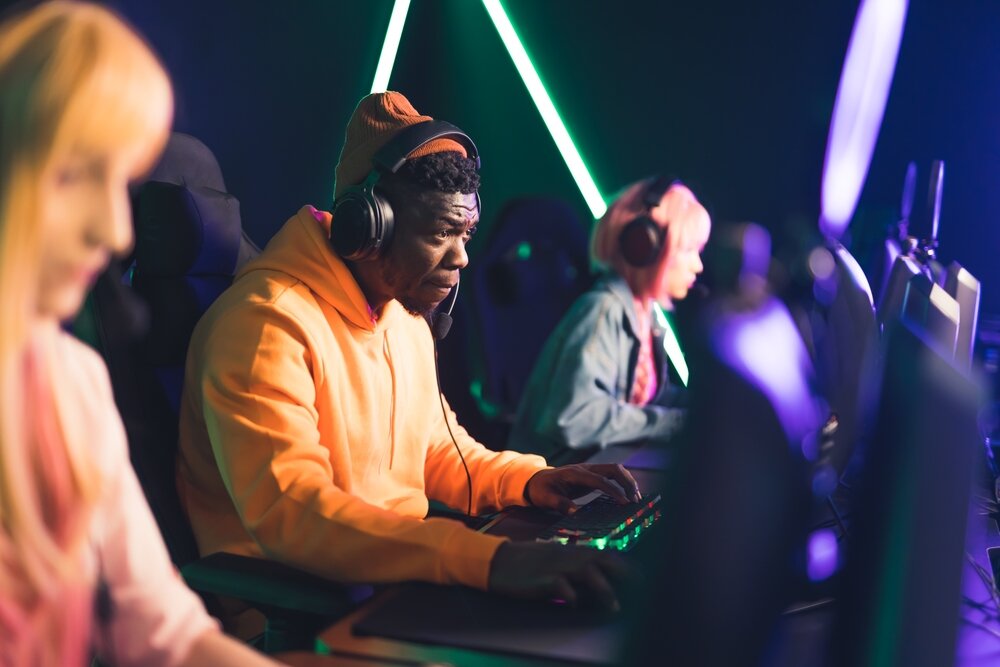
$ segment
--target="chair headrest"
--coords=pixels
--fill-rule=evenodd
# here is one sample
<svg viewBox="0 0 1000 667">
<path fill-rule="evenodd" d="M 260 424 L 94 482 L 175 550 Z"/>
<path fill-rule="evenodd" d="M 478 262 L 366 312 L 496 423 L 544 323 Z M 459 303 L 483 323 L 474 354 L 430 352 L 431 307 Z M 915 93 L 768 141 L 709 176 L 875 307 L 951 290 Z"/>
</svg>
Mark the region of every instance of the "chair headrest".
<svg viewBox="0 0 1000 667">
<path fill-rule="evenodd" d="M 204 143 L 190 135 L 174 132 L 170 137 L 159 162 L 147 180 L 179 185 L 198 186 L 210 188 L 225 193 L 226 188 L 219 164 L 211 151 Z"/>
<path fill-rule="evenodd" d="M 238 200 L 225 192 L 206 187 L 185 185 L 155 181 L 149 181 L 141 187 L 135 205 L 136 239 L 135 266 L 147 276 L 220 275 L 232 275 L 237 269 L 243 237 Z"/>
<path fill-rule="evenodd" d="M 587 229 L 570 205 L 561 199 L 546 197 L 526 197 L 509 200 L 498 213 L 490 241 L 490 247 L 516 242 L 521 238 L 541 237 L 550 238 L 555 237 L 569 243 L 587 245 Z"/>
</svg>

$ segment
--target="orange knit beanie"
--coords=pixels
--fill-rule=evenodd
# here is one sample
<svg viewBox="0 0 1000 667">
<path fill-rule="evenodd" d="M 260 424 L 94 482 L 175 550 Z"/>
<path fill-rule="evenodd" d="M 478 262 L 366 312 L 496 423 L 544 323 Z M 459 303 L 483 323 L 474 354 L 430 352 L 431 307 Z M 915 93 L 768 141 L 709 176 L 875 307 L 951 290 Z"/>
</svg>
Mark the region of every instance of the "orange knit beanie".
<svg viewBox="0 0 1000 667">
<path fill-rule="evenodd" d="M 340 196 L 347 188 L 362 183 L 373 167 L 373 156 L 398 132 L 405 127 L 433 119 L 429 116 L 419 114 L 405 96 L 397 92 L 389 91 L 384 93 L 373 93 L 361 99 L 352 115 L 345 132 L 345 141 L 336 170 L 335 198 Z M 467 150 L 459 143 L 449 138 L 437 138 L 411 152 L 408 157 L 413 158 L 435 153 L 451 151 L 467 156 Z"/>
</svg>

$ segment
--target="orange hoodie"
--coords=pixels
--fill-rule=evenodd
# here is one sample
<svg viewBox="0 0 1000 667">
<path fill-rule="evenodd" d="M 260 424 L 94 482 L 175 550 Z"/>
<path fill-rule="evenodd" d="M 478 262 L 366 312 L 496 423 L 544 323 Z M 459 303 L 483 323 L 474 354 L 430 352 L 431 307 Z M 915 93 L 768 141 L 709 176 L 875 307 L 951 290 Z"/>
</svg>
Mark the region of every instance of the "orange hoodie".
<svg viewBox="0 0 1000 667">
<path fill-rule="evenodd" d="M 490 561 L 502 540 L 472 531 L 455 521 L 425 518 L 430 497 L 464 511 L 468 497 L 466 476 L 443 419 L 436 386 L 432 337 L 425 321 L 406 312 L 397 301 L 388 302 L 377 322 L 349 269 L 328 247 L 330 215 L 306 206 L 284 225 L 260 256 L 247 265 L 196 326 L 188 355 L 184 395 L 181 403 L 178 488 L 203 555 L 221 551 L 272 558 L 342 582 L 420 580 L 487 588 Z M 526 502 L 522 493 L 529 478 L 546 465 L 541 457 L 488 450 L 466 434 L 449 408 L 448 417 L 473 479 L 472 507 L 476 514 Z"/>
</svg>

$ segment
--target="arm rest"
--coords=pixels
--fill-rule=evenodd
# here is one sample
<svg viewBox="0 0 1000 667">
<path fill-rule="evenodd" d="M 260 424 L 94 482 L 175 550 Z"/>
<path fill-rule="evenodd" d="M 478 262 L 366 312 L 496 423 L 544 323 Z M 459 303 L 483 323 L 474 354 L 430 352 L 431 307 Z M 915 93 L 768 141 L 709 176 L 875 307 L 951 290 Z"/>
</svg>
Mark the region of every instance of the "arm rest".
<svg viewBox="0 0 1000 667">
<path fill-rule="evenodd" d="M 338 584 L 278 562 L 221 552 L 217 552 L 181 567 L 182 576 L 189 586 L 197 592 L 240 599 L 268 614 L 274 611 L 316 615 L 330 618 L 344 615 L 372 594 L 372 586 Z"/>
</svg>

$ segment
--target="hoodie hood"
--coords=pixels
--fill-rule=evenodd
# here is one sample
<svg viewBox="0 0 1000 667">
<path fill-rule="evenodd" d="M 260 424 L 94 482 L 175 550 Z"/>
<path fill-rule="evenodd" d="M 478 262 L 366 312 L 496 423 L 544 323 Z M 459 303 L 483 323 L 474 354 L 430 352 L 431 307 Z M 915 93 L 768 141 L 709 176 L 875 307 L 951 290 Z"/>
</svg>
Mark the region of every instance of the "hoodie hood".
<svg viewBox="0 0 1000 667">
<path fill-rule="evenodd" d="M 348 267 L 333 251 L 328 241 L 332 219 L 331 214 L 306 205 L 284 224 L 259 256 L 246 264 L 236 275 L 236 281 L 255 271 L 276 271 L 284 273 L 303 283 L 321 299 L 337 310 L 344 318 L 359 328 L 373 332 L 389 326 L 395 318 L 406 314 L 401 305 L 395 300 L 389 302 L 383 307 L 381 316 L 376 320 L 364 294 Z"/>
</svg>

